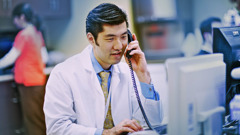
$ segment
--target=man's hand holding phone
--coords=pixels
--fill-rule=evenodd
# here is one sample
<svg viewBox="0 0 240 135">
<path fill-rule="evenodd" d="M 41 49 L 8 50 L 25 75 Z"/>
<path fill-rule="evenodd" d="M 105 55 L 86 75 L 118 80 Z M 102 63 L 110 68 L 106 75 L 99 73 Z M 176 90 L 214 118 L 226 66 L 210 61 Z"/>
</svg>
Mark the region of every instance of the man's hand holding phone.
<svg viewBox="0 0 240 135">
<path fill-rule="evenodd" d="M 150 74 L 149 73 L 147 69 L 147 64 L 145 56 L 139 45 L 139 43 L 135 34 L 132 34 L 132 39 L 134 40 L 130 42 L 127 47 L 125 53 L 125 59 L 129 65 L 128 61 L 128 57 L 126 57 L 126 53 L 129 51 L 130 51 L 129 55 L 131 55 L 130 62 L 131 60 L 133 70 L 134 70 L 138 77 L 139 81 L 145 83 L 149 84 L 151 80 Z"/>
</svg>

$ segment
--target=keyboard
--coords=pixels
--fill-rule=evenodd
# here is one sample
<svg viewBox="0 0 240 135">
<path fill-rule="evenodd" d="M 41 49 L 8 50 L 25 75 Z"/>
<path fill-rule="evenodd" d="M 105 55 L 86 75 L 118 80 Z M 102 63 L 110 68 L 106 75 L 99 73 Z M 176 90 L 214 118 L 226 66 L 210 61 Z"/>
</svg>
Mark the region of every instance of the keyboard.
<svg viewBox="0 0 240 135">
<path fill-rule="evenodd" d="M 130 135 L 163 135 L 167 134 L 167 125 L 162 125 L 160 126 L 156 126 L 152 128 L 155 130 L 146 129 L 143 131 L 136 132 L 127 134 Z"/>
</svg>

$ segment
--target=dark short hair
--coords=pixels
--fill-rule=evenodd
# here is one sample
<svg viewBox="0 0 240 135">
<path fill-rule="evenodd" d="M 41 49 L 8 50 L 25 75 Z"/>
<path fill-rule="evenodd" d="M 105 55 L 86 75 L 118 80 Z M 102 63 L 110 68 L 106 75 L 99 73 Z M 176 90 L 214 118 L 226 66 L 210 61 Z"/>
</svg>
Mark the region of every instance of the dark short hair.
<svg viewBox="0 0 240 135">
<path fill-rule="evenodd" d="M 40 17 L 38 15 L 34 14 L 33 9 L 32 9 L 30 4 L 28 3 L 21 3 L 19 4 L 15 7 L 14 8 L 12 12 L 12 16 L 13 18 L 16 17 L 21 17 L 19 16 L 23 15 L 25 16 L 25 20 L 29 23 L 31 23 L 38 29 L 36 30 L 41 30 L 41 25 L 42 21 Z"/>
<path fill-rule="evenodd" d="M 211 26 L 213 22 L 221 22 L 221 19 L 217 17 L 210 17 L 206 19 L 207 20 L 202 21 L 200 25 L 200 29 L 203 40 L 203 42 L 205 42 L 204 33 L 208 32 L 211 33 L 212 33 L 212 26 Z"/>
<path fill-rule="evenodd" d="M 20 4 L 16 6 L 13 10 L 12 15 L 12 17 L 17 17 L 15 16 L 20 17 L 22 14 L 25 15 L 25 18 L 27 22 L 32 22 L 33 16 L 33 11 L 30 5 L 31 4 L 25 3 L 20 3 Z"/>
<path fill-rule="evenodd" d="M 91 33 L 92 33 L 96 41 L 97 39 L 98 33 L 102 32 L 103 30 L 103 26 L 104 24 L 115 25 L 122 24 L 120 23 L 126 22 L 127 28 L 128 26 L 128 22 L 126 13 L 121 9 L 117 6 L 113 4 L 108 3 L 104 3 L 99 5 L 89 12 L 89 13 L 86 19 L 86 33 L 90 32 Z"/>
</svg>

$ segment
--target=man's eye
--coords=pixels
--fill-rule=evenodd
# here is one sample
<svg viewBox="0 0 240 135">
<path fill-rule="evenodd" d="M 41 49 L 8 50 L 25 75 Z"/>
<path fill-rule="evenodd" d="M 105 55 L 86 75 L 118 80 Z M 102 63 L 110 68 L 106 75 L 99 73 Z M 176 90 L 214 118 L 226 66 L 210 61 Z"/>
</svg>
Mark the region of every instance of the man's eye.
<svg viewBox="0 0 240 135">
<path fill-rule="evenodd" d="M 125 39 L 127 38 L 127 36 L 123 36 L 120 38 Z"/>
<path fill-rule="evenodd" d="M 115 39 L 113 38 L 109 38 L 105 40 L 109 41 L 113 41 Z"/>
</svg>

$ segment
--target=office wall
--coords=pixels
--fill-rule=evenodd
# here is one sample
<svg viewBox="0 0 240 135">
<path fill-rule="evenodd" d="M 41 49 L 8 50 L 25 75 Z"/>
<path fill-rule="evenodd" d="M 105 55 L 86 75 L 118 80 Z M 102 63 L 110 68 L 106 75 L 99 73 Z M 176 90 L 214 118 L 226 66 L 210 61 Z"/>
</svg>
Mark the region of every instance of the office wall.
<svg viewBox="0 0 240 135">
<path fill-rule="evenodd" d="M 200 27 L 199 26 L 201 22 L 201 21 L 209 17 L 214 16 L 218 17 L 222 19 L 223 19 L 224 14 L 228 11 L 227 10 L 235 6 L 231 3 L 230 4 L 230 0 L 194 0 L 193 5 L 193 16 L 194 28 Z"/>
<path fill-rule="evenodd" d="M 53 41 L 49 41 L 50 46 L 52 46 L 64 53 L 68 56 L 70 56 L 80 52 L 89 44 L 86 38 L 85 27 L 85 22 L 88 12 L 95 7 L 101 3 L 107 2 L 114 3 L 121 7 L 127 12 L 129 21 L 130 23 L 130 29 L 133 27 L 131 21 L 132 23 L 131 14 L 131 8 L 130 10 L 131 5 L 130 0 L 120 0 L 122 1 L 116 0 L 100 0 L 102 1 L 96 0 L 86 0 L 88 1 L 82 0 L 72 0 L 72 15 L 70 20 L 59 20 L 60 24 L 55 20 L 48 20 L 45 25 L 48 25 L 47 32 L 52 37 L 48 37 Z"/>
<path fill-rule="evenodd" d="M 47 47 L 50 49 L 54 49 L 59 50 L 69 56 L 73 55 L 83 50 L 88 43 L 85 32 L 85 20 L 87 15 L 90 10 L 99 4 L 105 2 L 109 2 L 114 3 L 125 9 L 128 14 L 128 16 L 130 23 L 130 29 L 134 28 L 133 27 L 132 18 L 131 0 L 100 0 L 102 1 L 96 0 L 72 0 L 71 6 L 72 14 L 70 18 L 58 19 L 51 19 L 43 20 L 43 25 L 45 29 L 46 40 L 47 42 Z M 204 19 L 211 16 L 216 16 L 222 18 L 229 8 L 234 7 L 228 0 L 176 0 L 178 4 L 181 4 L 183 8 L 179 12 L 183 12 L 182 15 L 185 20 L 184 15 L 188 12 L 187 8 L 189 7 L 192 11 L 191 15 L 192 19 L 193 25 L 186 25 L 194 28 L 189 29 L 187 28 L 183 29 L 188 32 L 192 29 L 199 27 L 200 22 Z M 0 18 L 0 30 L 6 30 L 13 29 L 15 25 L 12 25 L 12 20 L 9 18 Z M 189 1 L 191 1 L 191 5 L 189 6 Z"/>
<path fill-rule="evenodd" d="M 86 1 L 78 0 L 72 0 L 72 15 L 70 21 L 64 20 L 57 22 L 53 20 L 52 21 L 48 21 L 48 25 L 49 29 L 53 29 L 55 26 L 56 28 L 54 31 L 48 31 L 48 32 L 51 36 L 49 44 L 54 43 L 54 46 L 59 50 L 63 52 L 68 55 L 72 55 L 77 53 L 84 49 L 88 42 L 85 35 L 85 20 L 87 15 L 90 10 L 99 4 L 103 2 L 109 2 L 114 3 L 125 9 L 129 16 L 128 17 L 130 20 L 130 28 L 133 28 L 132 19 L 131 3 L 130 0 L 120 0 L 122 1 L 114 0 L 104 0 L 100 1 L 96 0 L 90 0 Z M 192 11 L 193 19 L 192 17 L 193 25 L 190 27 L 194 27 L 193 29 L 197 28 L 201 22 L 203 20 L 208 17 L 212 16 L 216 16 L 222 18 L 223 18 L 224 13 L 226 13 L 229 8 L 233 7 L 233 4 L 230 3 L 229 0 L 193 0 L 191 9 L 194 11 Z M 61 28 L 57 28 L 58 24 Z M 182 1 L 180 0 L 176 0 L 180 2 Z M 60 32 L 63 31 L 65 32 Z"/>
</svg>

